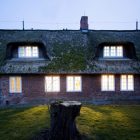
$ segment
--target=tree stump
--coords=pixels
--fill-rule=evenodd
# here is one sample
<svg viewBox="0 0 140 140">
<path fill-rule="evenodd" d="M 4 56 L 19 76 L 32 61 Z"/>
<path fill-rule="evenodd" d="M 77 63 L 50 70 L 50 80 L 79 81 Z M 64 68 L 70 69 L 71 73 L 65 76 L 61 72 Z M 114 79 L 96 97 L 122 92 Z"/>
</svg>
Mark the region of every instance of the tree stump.
<svg viewBox="0 0 140 140">
<path fill-rule="evenodd" d="M 75 119 L 78 115 L 79 117 L 81 107 L 81 103 L 76 101 L 65 101 L 63 102 L 57 102 L 51 103 L 50 111 L 51 113 L 51 125 L 49 135 L 49 140 L 80 140 L 81 138 L 76 126 Z"/>
</svg>

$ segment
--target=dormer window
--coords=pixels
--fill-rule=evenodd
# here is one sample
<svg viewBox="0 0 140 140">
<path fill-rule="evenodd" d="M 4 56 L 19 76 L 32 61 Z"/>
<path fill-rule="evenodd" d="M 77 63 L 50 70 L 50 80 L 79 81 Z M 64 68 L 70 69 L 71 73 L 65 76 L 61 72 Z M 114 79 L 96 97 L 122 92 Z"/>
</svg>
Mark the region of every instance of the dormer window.
<svg viewBox="0 0 140 140">
<path fill-rule="evenodd" d="M 117 57 L 123 57 L 123 47 L 121 46 L 104 46 L 103 55 L 105 57 L 112 57 L 110 58 L 115 57 L 119 58 Z"/>
<path fill-rule="evenodd" d="M 38 58 L 39 56 L 38 46 L 19 46 L 18 49 L 18 57 L 21 58 Z"/>
</svg>

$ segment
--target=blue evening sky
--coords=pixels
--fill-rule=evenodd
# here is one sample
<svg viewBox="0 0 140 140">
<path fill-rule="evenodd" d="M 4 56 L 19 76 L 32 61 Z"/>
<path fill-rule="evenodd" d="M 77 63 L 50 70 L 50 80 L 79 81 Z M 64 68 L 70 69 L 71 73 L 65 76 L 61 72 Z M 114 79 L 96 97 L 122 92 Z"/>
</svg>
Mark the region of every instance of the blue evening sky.
<svg viewBox="0 0 140 140">
<path fill-rule="evenodd" d="M 135 29 L 135 24 L 136 20 L 140 21 L 140 0 L 0 0 L 0 29 L 22 29 L 22 22 L 21 22 L 24 18 L 25 24 L 25 29 L 32 29 L 30 28 L 39 29 L 61 29 L 65 28 L 70 29 L 79 29 L 79 23 L 81 16 L 85 14 L 89 17 L 89 28 L 98 30 L 99 29 L 126 29 L 130 30 Z"/>
</svg>

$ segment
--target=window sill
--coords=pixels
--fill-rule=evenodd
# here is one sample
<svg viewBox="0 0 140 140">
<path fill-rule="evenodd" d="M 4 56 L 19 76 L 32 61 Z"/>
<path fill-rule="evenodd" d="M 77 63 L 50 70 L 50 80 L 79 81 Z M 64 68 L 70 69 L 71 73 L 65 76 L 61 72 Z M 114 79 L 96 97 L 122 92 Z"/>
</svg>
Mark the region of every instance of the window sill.
<svg viewBox="0 0 140 140">
<path fill-rule="evenodd" d="M 107 61 L 105 60 L 110 61 L 117 61 L 115 60 L 121 61 L 125 61 L 123 60 L 128 61 L 133 59 L 125 58 L 100 58 L 97 60 L 103 60 Z"/>
<path fill-rule="evenodd" d="M 16 97 L 23 95 L 22 92 L 12 92 L 14 93 L 9 93 L 9 96 L 18 96 Z"/>
<path fill-rule="evenodd" d="M 13 58 L 7 61 L 14 62 L 20 62 L 25 61 L 23 62 L 36 61 L 43 61 L 47 59 L 44 58 Z"/>
</svg>

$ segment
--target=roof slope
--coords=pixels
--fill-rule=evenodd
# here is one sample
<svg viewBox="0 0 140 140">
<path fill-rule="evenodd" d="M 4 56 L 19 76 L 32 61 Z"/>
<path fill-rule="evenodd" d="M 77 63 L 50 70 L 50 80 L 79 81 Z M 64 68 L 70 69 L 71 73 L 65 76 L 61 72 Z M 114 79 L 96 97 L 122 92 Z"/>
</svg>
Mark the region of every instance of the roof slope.
<svg viewBox="0 0 140 140">
<path fill-rule="evenodd" d="M 19 30 L 0 30 L 0 72 L 4 74 L 5 73 L 63 73 L 86 73 L 84 74 L 91 73 L 123 73 L 121 72 L 128 73 L 140 73 L 140 31 L 100 31 L 90 30 L 88 34 L 84 34 L 78 30 L 57 30 L 59 31 L 53 30 L 23 30 L 25 31 Z M 7 44 L 13 42 L 39 42 L 43 43 L 46 48 L 46 53 L 51 60 L 31 60 L 27 61 L 23 60 L 6 60 L 6 54 Z M 136 50 L 137 60 L 122 60 L 118 61 L 96 60 L 94 59 L 97 49 L 100 44 L 106 42 L 130 42 L 134 44 Z"/>
</svg>

